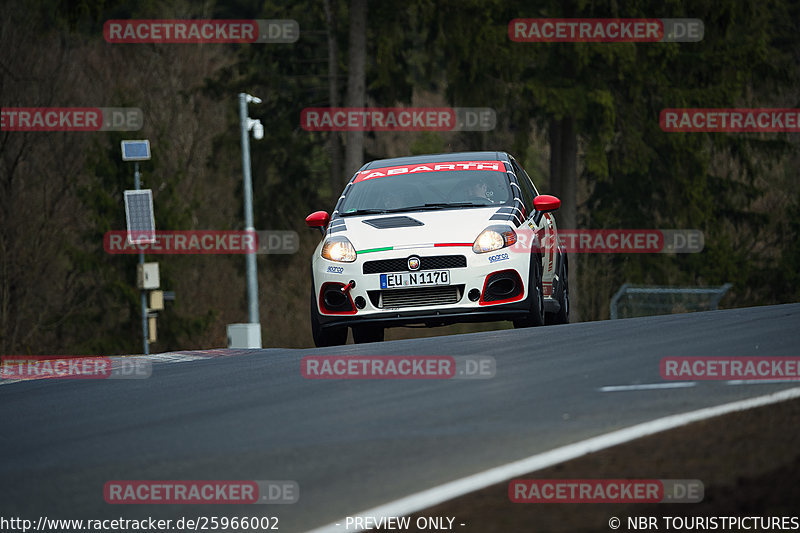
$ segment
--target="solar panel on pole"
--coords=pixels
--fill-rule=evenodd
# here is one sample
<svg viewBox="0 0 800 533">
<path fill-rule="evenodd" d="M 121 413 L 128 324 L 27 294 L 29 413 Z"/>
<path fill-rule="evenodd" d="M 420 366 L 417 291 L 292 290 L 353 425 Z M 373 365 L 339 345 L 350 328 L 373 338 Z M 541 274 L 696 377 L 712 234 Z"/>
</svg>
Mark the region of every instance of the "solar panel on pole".
<svg viewBox="0 0 800 533">
<path fill-rule="evenodd" d="M 126 140 L 121 141 L 122 157 L 123 161 L 136 161 L 149 160 L 151 157 L 149 140 Z"/>
<path fill-rule="evenodd" d="M 123 161 L 134 161 L 134 173 L 135 191 L 125 191 L 126 216 L 128 228 L 128 243 L 155 243 L 155 229 L 153 211 L 152 190 L 141 190 L 140 183 L 139 162 L 151 159 L 149 140 L 122 140 L 121 145 L 122 157 Z M 149 341 L 146 299 L 145 291 L 141 291 L 141 302 L 142 324 L 144 354 L 149 355 Z M 139 267 L 144 269 L 144 251 L 140 249 L 139 256 Z"/>
<path fill-rule="evenodd" d="M 128 243 L 133 244 L 155 243 L 155 233 L 154 214 L 151 188 L 140 190 L 128 190 L 124 191 L 126 217 L 128 236 Z"/>
</svg>

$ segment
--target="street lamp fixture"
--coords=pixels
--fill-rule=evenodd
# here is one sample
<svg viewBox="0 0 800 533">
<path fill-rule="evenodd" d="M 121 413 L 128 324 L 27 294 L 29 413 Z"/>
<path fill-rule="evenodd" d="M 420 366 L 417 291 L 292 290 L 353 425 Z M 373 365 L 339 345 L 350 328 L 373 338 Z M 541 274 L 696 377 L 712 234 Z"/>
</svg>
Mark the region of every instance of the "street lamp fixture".
<svg viewBox="0 0 800 533">
<path fill-rule="evenodd" d="M 228 325 L 229 348 L 261 348 L 261 330 L 258 305 L 258 288 L 255 249 L 246 253 L 246 269 L 248 312 L 249 323 Z M 259 98 L 245 93 L 239 93 L 239 103 L 242 153 L 245 231 L 255 233 L 253 217 L 252 186 L 249 134 L 251 130 L 255 139 L 260 140 L 264 135 L 264 128 L 259 119 L 251 119 L 248 115 L 247 103 L 259 104 L 263 101 Z"/>
</svg>

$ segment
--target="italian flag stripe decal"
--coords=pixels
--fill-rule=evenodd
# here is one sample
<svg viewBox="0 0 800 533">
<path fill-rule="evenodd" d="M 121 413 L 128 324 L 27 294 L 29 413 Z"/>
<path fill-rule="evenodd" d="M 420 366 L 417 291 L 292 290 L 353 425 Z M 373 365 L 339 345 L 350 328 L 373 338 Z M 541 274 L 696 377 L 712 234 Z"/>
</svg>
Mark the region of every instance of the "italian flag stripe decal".
<svg viewBox="0 0 800 533">
<path fill-rule="evenodd" d="M 393 250 L 393 247 L 388 247 L 374 248 L 372 249 L 360 250 L 355 253 L 359 254 L 371 253 L 373 252 L 388 251 Z"/>
<path fill-rule="evenodd" d="M 434 243 L 432 244 L 408 245 L 395 247 L 393 246 L 374 248 L 362 250 L 358 250 L 356 254 L 363 254 L 375 252 L 398 250 L 417 248 L 440 247 L 472 247 L 474 243 Z"/>
</svg>

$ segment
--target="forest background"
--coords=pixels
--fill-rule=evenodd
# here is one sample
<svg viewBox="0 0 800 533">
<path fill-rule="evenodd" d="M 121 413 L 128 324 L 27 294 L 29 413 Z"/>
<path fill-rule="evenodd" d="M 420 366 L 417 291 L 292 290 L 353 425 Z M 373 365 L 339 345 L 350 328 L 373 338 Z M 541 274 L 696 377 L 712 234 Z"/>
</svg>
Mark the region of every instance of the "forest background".
<svg viewBox="0 0 800 533">
<path fill-rule="evenodd" d="M 733 283 L 722 308 L 794 302 L 800 300 L 800 137 L 795 133 L 664 133 L 658 115 L 664 108 L 799 108 L 800 96 L 800 5 L 790 1 L 689 0 L 445 0 L 149 1 L 113 0 L 8 0 L 0 20 L 0 103 L 4 107 L 139 107 L 145 116 L 139 132 L 0 132 L 0 354 L 113 354 L 141 352 L 140 301 L 135 287 L 137 255 L 108 255 L 102 245 L 105 232 L 125 229 L 123 191 L 133 188 L 132 164 L 120 161 L 121 139 L 149 138 L 154 157 L 141 165 L 144 188 L 152 189 L 158 230 L 243 230 L 241 154 L 237 94 L 244 91 L 264 100 L 248 110 L 266 126 L 263 140 L 251 140 L 256 229 L 298 231 L 301 249 L 294 255 L 258 255 L 259 300 L 264 347 L 311 347 L 308 313 L 309 261 L 320 234 L 304 226 L 306 214 L 331 209 L 344 184 L 362 163 L 378 158 L 469 150 L 504 150 L 516 155 L 542 192 L 556 194 L 565 203 L 556 216 L 561 228 L 620 228 L 701 229 L 705 235 L 705 250 L 696 254 L 579 254 L 571 257 L 574 320 L 607 320 L 610 298 L 622 284 L 712 286 Z M 159 315 L 156 351 L 225 347 L 227 324 L 247 321 L 243 255 L 149 255 L 160 264 L 162 287 L 177 295 Z M 384 107 L 492 107 L 497 114 L 496 128 L 487 132 L 308 132 L 299 125 L 304 107 L 363 106 Z M 292 44 L 109 44 L 102 38 L 105 20 L 126 19 L 294 19 L 300 26 L 300 38 Z M 508 38 L 508 23 L 514 18 L 698 18 L 704 22 L 704 38 L 696 43 L 519 43 Z M 389 330 L 388 339 L 509 327 L 502 323 Z"/>
</svg>

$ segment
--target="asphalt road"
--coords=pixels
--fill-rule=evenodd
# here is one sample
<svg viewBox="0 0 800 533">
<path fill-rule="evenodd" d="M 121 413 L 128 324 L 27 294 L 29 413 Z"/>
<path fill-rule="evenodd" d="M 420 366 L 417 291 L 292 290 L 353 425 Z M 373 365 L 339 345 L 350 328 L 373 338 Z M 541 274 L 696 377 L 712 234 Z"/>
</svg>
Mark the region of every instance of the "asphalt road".
<svg viewBox="0 0 800 533">
<path fill-rule="evenodd" d="M 607 386 L 661 383 L 659 360 L 668 356 L 799 356 L 800 304 L 481 333 L 311 350 L 266 349 L 187 362 L 155 364 L 149 380 L 41 380 L 0 385 L 2 420 L 0 432 L 0 516 L 70 518 L 240 516 L 279 516 L 281 532 L 304 531 L 421 490 L 556 447 L 659 417 L 764 394 L 794 386 L 790 383 L 730 385 L 723 382 L 702 382 L 688 388 L 601 392 Z M 111 505 L 103 500 L 103 485 L 110 480 L 201 480 L 295 480 L 300 486 L 300 500 L 296 504 L 235 506 Z M 490 355 L 496 359 L 496 376 L 486 380 L 311 380 L 301 377 L 300 358 L 309 355 Z"/>
</svg>

